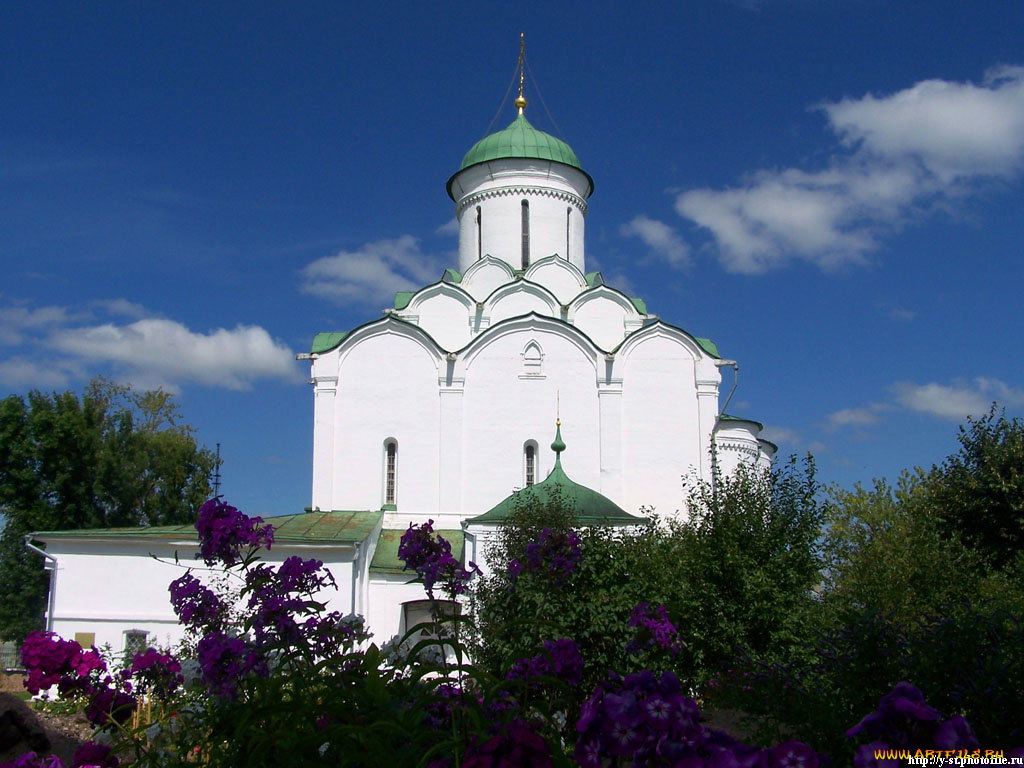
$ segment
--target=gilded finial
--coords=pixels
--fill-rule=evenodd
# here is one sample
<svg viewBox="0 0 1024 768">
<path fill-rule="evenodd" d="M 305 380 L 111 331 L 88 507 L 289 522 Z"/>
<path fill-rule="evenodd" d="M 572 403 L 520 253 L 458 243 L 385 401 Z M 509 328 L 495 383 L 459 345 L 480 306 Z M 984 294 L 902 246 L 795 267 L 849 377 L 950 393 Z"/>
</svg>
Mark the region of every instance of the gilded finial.
<svg viewBox="0 0 1024 768">
<path fill-rule="evenodd" d="M 524 74 L 524 63 L 525 37 L 524 33 L 521 33 L 519 61 L 519 70 L 520 78 L 518 95 L 514 102 L 518 110 L 518 114 L 523 115 L 527 102 L 523 94 Z"/>
</svg>

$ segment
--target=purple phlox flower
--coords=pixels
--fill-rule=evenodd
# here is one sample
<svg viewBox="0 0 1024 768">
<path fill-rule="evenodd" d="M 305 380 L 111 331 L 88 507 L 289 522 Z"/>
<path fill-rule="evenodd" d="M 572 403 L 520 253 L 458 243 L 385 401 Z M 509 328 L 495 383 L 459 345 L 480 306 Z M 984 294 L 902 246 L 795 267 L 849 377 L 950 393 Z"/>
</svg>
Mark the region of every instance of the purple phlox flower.
<svg viewBox="0 0 1024 768">
<path fill-rule="evenodd" d="M 909 747 L 923 738 L 926 730 L 929 735 L 933 729 L 931 724 L 941 719 L 940 713 L 926 703 L 920 690 L 906 681 L 897 684 L 891 692 L 883 696 L 876 711 L 866 716 L 856 725 L 847 731 L 847 737 L 851 738 L 862 732 L 873 739 L 881 740 L 897 748 Z"/>
<path fill-rule="evenodd" d="M 86 710 L 86 715 L 89 721 L 100 726 L 105 725 L 112 720 L 123 725 L 130 719 L 137 704 L 137 700 L 128 693 L 109 687 L 109 677 L 106 685 L 94 689 Z"/>
<path fill-rule="evenodd" d="M 509 561 L 507 572 L 508 578 L 514 583 L 521 573 L 523 572 L 524 568 L 518 559 L 514 558 Z"/>
<path fill-rule="evenodd" d="M 432 598 L 435 585 L 440 583 L 444 592 L 452 597 L 464 593 L 471 578 L 482 573 L 474 562 L 467 562 L 468 568 L 463 568 L 451 553 L 451 543 L 439 535 L 434 536 L 433 519 L 422 525 L 411 524 L 401 539 L 398 550 L 398 556 L 403 562 L 403 570 L 409 569 L 414 570 L 423 581 L 427 593 Z"/>
<path fill-rule="evenodd" d="M 933 738 L 936 747 L 943 750 L 964 749 L 980 749 L 980 743 L 966 719 L 961 715 L 954 715 L 939 726 L 935 731 Z"/>
<path fill-rule="evenodd" d="M 463 711 L 472 706 L 478 706 L 482 703 L 479 694 L 466 689 L 463 684 L 447 682 L 434 686 L 427 698 L 427 704 L 423 711 L 426 725 L 434 730 L 442 732 L 451 732 L 452 718 L 456 712 Z"/>
<path fill-rule="evenodd" d="M 794 741 L 786 742 L 771 750 L 761 750 L 741 743 L 726 733 L 710 729 L 700 723 L 700 714 L 696 702 L 685 696 L 680 681 L 672 672 L 664 672 L 659 676 L 647 670 L 621 678 L 614 675 L 595 689 L 594 693 L 582 707 L 576 726 L 579 737 L 574 755 L 583 768 L 595 768 L 608 764 L 642 766 L 662 765 L 723 768 L 817 768 L 821 758 L 807 745 Z"/>
<path fill-rule="evenodd" d="M 135 655 L 130 671 L 126 670 L 130 676 L 134 676 L 140 683 L 141 690 L 150 691 L 160 699 L 165 699 L 172 695 L 177 688 L 184 680 L 180 662 L 171 655 L 160 652 L 156 649 L 151 647 Z"/>
<path fill-rule="evenodd" d="M 365 619 L 354 614 L 344 615 L 337 611 L 326 614 L 309 616 L 298 628 L 299 632 L 308 644 L 314 655 L 322 659 L 340 650 L 345 651 L 370 638 L 373 634 L 366 630 Z"/>
<path fill-rule="evenodd" d="M 230 700 L 236 698 L 238 682 L 249 674 L 267 675 L 266 663 L 254 648 L 250 647 L 243 638 L 233 637 L 215 631 L 204 636 L 197 646 L 197 654 L 204 681 L 212 693 Z"/>
<path fill-rule="evenodd" d="M 817 753 L 807 745 L 795 740 L 789 740 L 781 743 L 772 749 L 769 764 L 771 768 L 817 768 L 819 761 Z"/>
<path fill-rule="evenodd" d="M 546 641 L 543 645 L 543 653 L 533 657 L 518 660 L 507 673 L 506 679 L 526 679 L 544 676 L 556 677 L 572 685 L 578 684 L 582 677 L 583 669 L 583 661 L 576 643 L 570 638 L 563 638 L 553 641 Z"/>
<path fill-rule="evenodd" d="M 538 535 L 535 541 L 528 544 L 524 552 L 525 565 L 520 563 L 515 576 L 519 575 L 524 568 L 531 573 L 550 576 L 558 585 L 562 584 L 575 573 L 582 561 L 581 540 L 576 531 L 556 531 L 546 527 Z"/>
<path fill-rule="evenodd" d="M 60 682 L 64 676 L 78 677 L 75 667 L 82 661 L 83 651 L 80 645 L 74 641 L 64 640 L 54 633 L 37 631 L 28 634 L 22 646 L 22 659 L 28 674 L 23 684 L 33 695 Z"/>
<path fill-rule="evenodd" d="M 529 723 L 516 719 L 506 725 L 482 744 L 471 744 L 467 750 L 461 763 L 464 768 L 513 768 L 517 766 L 530 766 L 534 768 L 554 768 L 550 748 L 546 741 L 538 734 Z"/>
<path fill-rule="evenodd" d="M 263 521 L 260 517 L 249 517 L 234 507 L 227 504 L 218 497 L 209 500 L 200 508 L 199 517 L 195 525 L 200 541 L 200 553 L 196 556 L 202 558 L 207 565 L 212 566 L 221 563 L 227 566 L 231 566 L 241 561 L 243 551 L 250 552 L 260 547 L 270 549 L 274 539 L 272 525 L 262 525 Z"/>
<path fill-rule="evenodd" d="M 113 753 L 109 746 L 98 744 L 92 741 L 87 741 L 79 746 L 74 753 L 72 760 L 71 768 L 118 768 L 119 760 Z"/>
<path fill-rule="evenodd" d="M 44 757 L 38 755 L 33 750 L 22 754 L 10 762 L 3 764 L 0 768 L 63 768 L 63 764 L 57 755 L 51 755 Z"/>
<path fill-rule="evenodd" d="M 190 573 L 186 574 L 171 582 L 169 588 L 171 604 L 180 621 L 187 626 L 196 629 L 200 628 L 210 630 L 220 629 L 225 619 L 227 608 L 216 594 Z"/>
<path fill-rule="evenodd" d="M 631 613 L 628 622 L 629 626 L 637 627 L 637 634 L 625 648 L 628 653 L 636 655 L 647 650 L 657 649 L 677 652 L 681 647 L 677 629 L 669 619 L 666 607 L 662 605 L 655 606 L 646 602 L 636 606 Z"/>
<path fill-rule="evenodd" d="M 249 592 L 248 607 L 253 613 L 252 625 L 258 645 L 277 644 L 293 646 L 305 639 L 328 647 L 332 641 L 326 636 L 334 628 L 332 623 L 340 614 L 319 615 L 322 606 L 314 600 L 314 595 L 322 590 L 337 587 L 331 572 L 318 560 L 293 556 L 286 559 L 276 570 L 267 564 L 261 564 L 247 572 L 245 591 Z M 300 625 L 300 617 L 311 617 Z"/>
</svg>

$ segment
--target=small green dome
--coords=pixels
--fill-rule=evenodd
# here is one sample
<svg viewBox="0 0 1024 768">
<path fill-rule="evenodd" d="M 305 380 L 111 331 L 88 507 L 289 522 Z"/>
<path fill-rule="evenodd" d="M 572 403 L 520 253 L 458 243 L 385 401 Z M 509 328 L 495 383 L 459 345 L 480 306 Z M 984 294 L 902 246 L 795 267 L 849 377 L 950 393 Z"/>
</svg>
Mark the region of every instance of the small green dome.
<svg viewBox="0 0 1024 768">
<path fill-rule="evenodd" d="M 486 512 L 466 522 L 480 524 L 499 524 L 511 517 L 518 505 L 535 503 L 545 507 L 557 498 L 574 511 L 578 525 L 600 524 L 605 525 L 637 525 L 649 522 L 648 518 L 638 517 L 627 512 L 605 496 L 594 490 L 572 481 L 565 473 L 561 465 L 560 454 L 567 448 L 560 434 L 560 419 L 556 428 L 556 437 L 551 446 L 556 455 L 555 464 L 547 478 L 540 482 L 517 491 Z"/>
<path fill-rule="evenodd" d="M 476 143 L 465 155 L 460 166 L 459 172 L 475 165 L 497 159 L 538 159 L 549 160 L 571 166 L 584 173 L 590 183 L 590 191 L 587 196 L 593 191 L 593 181 L 583 169 L 576 154 L 567 143 L 547 133 L 534 128 L 523 114 L 519 114 L 507 128 L 487 136 Z M 453 176 L 447 184 L 450 195 Z"/>
</svg>

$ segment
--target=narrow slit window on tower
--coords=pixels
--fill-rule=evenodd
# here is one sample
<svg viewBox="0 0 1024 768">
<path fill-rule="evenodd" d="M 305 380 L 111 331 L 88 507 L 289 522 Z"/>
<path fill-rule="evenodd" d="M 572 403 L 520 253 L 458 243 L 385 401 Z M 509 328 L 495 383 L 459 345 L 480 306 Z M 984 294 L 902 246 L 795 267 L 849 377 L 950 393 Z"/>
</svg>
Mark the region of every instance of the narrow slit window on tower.
<svg viewBox="0 0 1024 768">
<path fill-rule="evenodd" d="M 523 199 L 521 205 L 522 229 L 522 269 L 526 269 L 529 265 L 530 245 L 529 201 Z"/>
<path fill-rule="evenodd" d="M 385 504 L 393 506 L 396 504 L 396 476 L 397 454 L 397 442 L 393 440 L 388 440 L 385 445 Z"/>
<path fill-rule="evenodd" d="M 481 206 L 476 206 L 476 223 L 477 245 L 477 258 L 478 260 L 482 258 L 482 211 Z"/>
<path fill-rule="evenodd" d="M 570 230 L 572 207 L 567 207 L 566 230 L 566 243 L 565 256 L 566 260 L 569 260 L 570 236 Z"/>
<path fill-rule="evenodd" d="M 525 486 L 528 487 L 535 484 L 536 472 L 536 445 L 531 441 L 526 444 L 524 450 L 525 476 Z"/>
</svg>

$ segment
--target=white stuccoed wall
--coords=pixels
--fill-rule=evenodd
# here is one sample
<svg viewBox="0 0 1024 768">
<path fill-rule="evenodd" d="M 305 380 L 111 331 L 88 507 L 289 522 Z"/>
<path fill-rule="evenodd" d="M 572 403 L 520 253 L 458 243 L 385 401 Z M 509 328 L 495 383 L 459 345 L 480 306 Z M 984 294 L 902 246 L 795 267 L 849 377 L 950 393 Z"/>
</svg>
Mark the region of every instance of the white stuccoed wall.
<svg viewBox="0 0 1024 768">
<path fill-rule="evenodd" d="M 147 631 L 149 644 L 172 645 L 183 638 L 185 628 L 179 624 L 170 602 L 169 583 L 184 574 L 190 565 L 196 578 L 206 581 L 210 573 L 203 563 L 194 559 L 197 548 L 195 540 L 158 540 L 121 536 L 105 539 L 100 535 L 86 537 L 43 536 L 47 553 L 57 559 L 52 627 L 62 638 L 71 639 L 79 632 L 94 632 L 97 648 L 108 644 L 115 653 L 122 652 L 127 630 Z M 289 544 L 262 553 L 262 561 L 275 566 L 291 555 L 322 560 L 334 577 L 339 589 L 325 591 L 316 597 L 328 603 L 328 611 L 338 610 L 344 614 L 364 612 L 365 597 L 359 592 L 365 579 L 354 571 L 366 565 L 355 561 L 355 547 L 342 545 L 324 546 Z M 180 564 L 173 563 L 176 551 Z"/>
</svg>

